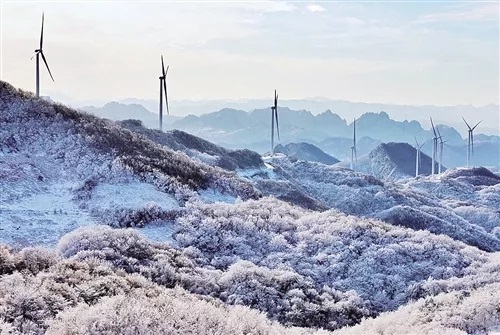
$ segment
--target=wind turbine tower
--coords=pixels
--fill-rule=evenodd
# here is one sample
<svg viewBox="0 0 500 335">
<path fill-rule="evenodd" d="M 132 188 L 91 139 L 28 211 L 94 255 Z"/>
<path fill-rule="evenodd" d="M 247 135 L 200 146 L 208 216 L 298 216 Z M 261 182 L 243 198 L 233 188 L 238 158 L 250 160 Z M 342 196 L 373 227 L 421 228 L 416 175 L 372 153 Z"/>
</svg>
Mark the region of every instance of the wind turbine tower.
<svg viewBox="0 0 500 335">
<path fill-rule="evenodd" d="M 464 118 L 462 116 L 463 121 L 464 121 L 468 128 L 468 138 L 467 157 L 467 167 L 469 167 L 471 159 L 471 155 L 472 157 L 474 152 L 473 139 L 473 133 L 474 129 L 483 121 L 479 121 L 474 127 L 470 127 L 470 126 Z"/>
<path fill-rule="evenodd" d="M 441 174 L 442 169 L 443 165 L 443 157 L 444 143 L 448 142 L 447 141 L 443 141 L 443 139 L 439 131 L 439 128 L 436 127 L 437 133 L 438 131 L 439 146 L 439 157 L 438 170 L 438 174 Z"/>
<path fill-rule="evenodd" d="M 44 61 L 46 67 L 53 82 L 55 82 L 55 81 L 52 75 L 46 59 L 43 52 L 43 41 L 44 19 L 44 13 L 42 13 L 42 19 L 41 32 L 39 48 L 34 51 L 35 55 L 30 58 L 36 57 L 36 97 L 40 97 L 40 56 L 42 57 L 43 63 Z"/>
<path fill-rule="evenodd" d="M 271 115 L 271 146 L 270 155 L 273 156 L 274 154 L 274 130 L 275 120 L 276 122 L 276 128 L 278 139 L 279 141 L 280 139 L 279 129 L 278 116 L 278 95 L 275 89 L 274 101 L 274 105 L 270 107 L 272 112 Z"/>
<path fill-rule="evenodd" d="M 433 142 L 432 160 L 431 175 L 432 176 L 434 176 L 435 172 L 435 165 L 437 156 L 438 140 L 438 136 L 436 130 L 436 129 L 434 126 L 432 118 L 430 118 L 431 123 L 433 132 L 434 133 Z"/>
<path fill-rule="evenodd" d="M 351 148 L 351 162 L 350 166 L 352 170 L 354 170 L 357 163 L 357 159 L 356 140 L 356 119 L 354 119 L 353 124 L 353 145 Z"/>
<path fill-rule="evenodd" d="M 163 58 L 163 56 L 161 56 L 161 60 L 162 70 L 161 76 L 159 77 L 160 85 L 160 90 L 159 111 L 159 127 L 160 131 L 162 130 L 163 118 L 163 93 L 165 94 L 165 98 L 167 113 L 169 116 L 169 109 L 167 92 L 166 77 L 168 72 L 169 66 L 165 69 Z"/>
<path fill-rule="evenodd" d="M 425 141 L 423 144 L 419 145 L 419 144 L 416 137 L 415 136 L 416 148 L 416 172 L 415 176 L 418 177 L 419 175 L 419 168 L 421 164 L 421 149 L 425 143 Z"/>
</svg>

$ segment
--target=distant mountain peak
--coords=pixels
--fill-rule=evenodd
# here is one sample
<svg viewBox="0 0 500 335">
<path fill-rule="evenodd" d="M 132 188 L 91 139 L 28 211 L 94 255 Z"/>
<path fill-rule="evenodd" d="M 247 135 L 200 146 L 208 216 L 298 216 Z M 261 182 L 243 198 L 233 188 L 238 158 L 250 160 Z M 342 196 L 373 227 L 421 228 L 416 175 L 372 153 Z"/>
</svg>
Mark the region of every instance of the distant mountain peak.
<svg viewBox="0 0 500 335">
<path fill-rule="evenodd" d="M 332 165 L 339 162 L 339 160 L 329 155 L 319 148 L 309 143 L 303 142 L 293 143 L 289 143 L 284 146 L 280 145 L 276 146 L 275 152 L 284 154 L 293 159 L 296 159 L 308 161 L 317 162 L 327 165 Z"/>
</svg>

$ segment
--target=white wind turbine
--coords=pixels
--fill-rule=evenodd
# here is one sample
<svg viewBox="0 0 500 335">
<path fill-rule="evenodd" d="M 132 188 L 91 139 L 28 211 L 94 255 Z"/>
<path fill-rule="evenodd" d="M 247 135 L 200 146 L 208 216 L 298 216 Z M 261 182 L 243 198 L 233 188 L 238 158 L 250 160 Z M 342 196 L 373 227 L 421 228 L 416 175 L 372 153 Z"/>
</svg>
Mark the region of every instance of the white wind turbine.
<svg viewBox="0 0 500 335">
<path fill-rule="evenodd" d="M 431 123 L 433 132 L 434 133 L 433 142 L 432 160 L 431 175 L 432 177 L 435 173 L 435 165 L 437 156 L 438 140 L 438 136 L 436 132 L 436 130 L 433 123 L 432 118 L 430 118 Z"/>
<path fill-rule="evenodd" d="M 271 115 L 271 120 L 272 118 L 271 127 L 271 148 L 270 155 L 273 156 L 274 154 L 274 129 L 275 119 L 276 121 L 276 128 L 277 132 L 278 140 L 280 140 L 279 128 L 278 117 L 278 96 L 276 91 L 275 89 L 274 101 L 274 105 L 270 107 L 272 112 Z"/>
<path fill-rule="evenodd" d="M 418 177 L 419 175 L 419 170 L 421 163 L 421 149 L 426 142 L 425 142 L 420 145 L 419 144 L 416 137 L 415 136 L 416 148 L 416 172 L 415 176 Z"/>
<path fill-rule="evenodd" d="M 355 168 L 356 163 L 357 165 L 357 159 L 356 140 L 356 119 L 354 119 L 353 124 L 353 145 L 351 148 L 351 161 L 350 167 L 353 171 Z"/>
<path fill-rule="evenodd" d="M 471 128 L 465 119 L 462 117 L 463 120 L 467 126 L 469 130 L 468 131 L 468 139 L 467 158 L 467 167 L 469 167 L 471 156 L 473 156 L 474 150 L 473 137 L 473 133 L 474 129 L 483 121 L 479 121 L 475 126 Z"/>
<path fill-rule="evenodd" d="M 34 51 L 35 55 L 30 58 L 36 57 L 36 97 L 40 97 L 40 57 L 41 55 L 42 59 L 46 66 L 52 81 L 56 82 L 55 81 L 52 75 L 46 59 L 43 52 L 43 40 L 44 20 L 44 13 L 42 13 L 42 21 L 41 32 L 39 48 Z"/>
<path fill-rule="evenodd" d="M 441 174 L 442 169 L 443 165 L 443 157 L 444 143 L 448 142 L 447 141 L 443 141 L 443 139 L 439 131 L 439 128 L 436 127 L 437 133 L 438 131 L 439 146 L 439 157 L 438 170 L 438 174 Z"/>
<path fill-rule="evenodd" d="M 163 91 L 165 95 L 165 101 L 167 110 L 167 114 L 169 114 L 168 98 L 167 93 L 166 77 L 168 72 L 169 66 L 165 69 L 164 65 L 163 56 L 161 56 L 161 60 L 162 70 L 161 76 L 159 77 L 160 85 L 160 90 L 159 111 L 159 127 L 160 131 L 162 130 L 163 118 Z"/>
</svg>

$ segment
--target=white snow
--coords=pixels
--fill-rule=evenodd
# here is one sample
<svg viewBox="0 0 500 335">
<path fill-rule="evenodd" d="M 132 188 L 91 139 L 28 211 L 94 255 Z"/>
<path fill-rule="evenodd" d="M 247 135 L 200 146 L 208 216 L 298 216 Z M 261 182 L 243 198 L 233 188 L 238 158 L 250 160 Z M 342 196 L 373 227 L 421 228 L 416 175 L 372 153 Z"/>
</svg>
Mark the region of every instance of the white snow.
<svg viewBox="0 0 500 335">
<path fill-rule="evenodd" d="M 174 222 L 168 222 L 163 221 L 151 223 L 141 228 L 132 228 L 137 231 L 143 235 L 148 239 L 155 242 L 166 242 L 172 246 L 177 246 L 176 241 L 172 237 L 174 229 Z"/>
<path fill-rule="evenodd" d="M 266 157 L 262 157 L 264 162 L 264 168 L 241 169 L 240 169 L 236 171 L 238 176 L 243 178 L 250 179 L 251 179 L 255 176 L 261 175 L 263 174 L 267 175 L 268 178 L 273 180 L 277 179 L 277 177 L 274 171 L 275 167 L 269 163 L 267 163 L 271 160 L 265 160 Z M 272 157 L 267 157 L 270 158 Z"/>
<path fill-rule="evenodd" d="M 207 190 L 202 190 L 198 192 L 203 202 L 208 203 L 212 203 L 221 202 L 234 204 L 237 198 L 234 195 L 221 193 L 220 191 L 213 189 L 205 189 Z"/>
<path fill-rule="evenodd" d="M 0 243 L 5 243 L 9 245 L 19 247 L 31 245 L 42 245 L 46 246 L 56 244 L 60 237 L 78 227 L 96 223 L 89 213 L 80 209 L 72 200 L 71 190 L 74 185 L 69 183 L 59 183 L 48 186 L 44 193 L 35 194 L 15 200 L 2 202 L 0 206 Z"/>
<path fill-rule="evenodd" d="M 155 186 L 142 182 L 135 181 L 127 183 L 105 184 L 98 184 L 92 192 L 92 196 L 85 209 L 73 200 L 74 196 L 71 192 L 80 185 L 73 183 L 57 183 L 46 186 L 42 193 L 37 193 L 11 200 L 3 201 L 0 206 L 0 243 L 5 243 L 12 246 L 19 247 L 34 245 L 50 246 L 55 245 L 61 236 L 79 227 L 89 225 L 102 224 L 99 219 L 89 214 L 94 210 L 101 210 L 122 208 L 133 209 L 143 208 L 153 203 L 164 210 L 178 209 L 179 205 L 173 195 L 159 191 Z M 140 230 L 147 236 L 156 241 L 171 239 L 171 228 L 159 226 Z"/>
<path fill-rule="evenodd" d="M 162 209 L 167 210 L 180 208 L 178 202 L 173 195 L 162 192 L 153 185 L 142 182 L 132 181 L 134 182 L 110 184 L 98 184 L 92 191 L 92 197 L 89 203 L 90 208 L 97 209 L 125 208 L 134 209 L 139 209 L 153 202 Z"/>
<path fill-rule="evenodd" d="M 491 335 L 500 335 L 500 324 L 496 326 L 489 329 L 488 334 Z"/>
</svg>

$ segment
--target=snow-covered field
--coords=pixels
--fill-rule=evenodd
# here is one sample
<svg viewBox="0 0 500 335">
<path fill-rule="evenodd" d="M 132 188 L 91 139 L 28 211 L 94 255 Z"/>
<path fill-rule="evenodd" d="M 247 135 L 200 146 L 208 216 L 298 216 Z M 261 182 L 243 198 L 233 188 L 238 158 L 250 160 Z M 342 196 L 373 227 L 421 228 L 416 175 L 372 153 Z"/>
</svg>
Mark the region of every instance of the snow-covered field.
<svg viewBox="0 0 500 335">
<path fill-rule="evenodd" d="M 5 243 L 14 246 L 19 247 L 31 245 L 39 245 L 48 246 L 55 245 L 61 236 L 79 227 L 97 223 L 90 215 L 87 211 L 80 209 L 76 203 L 72 201 L 72 196 L 71 192 L 75 185 L 70 183 L 51 184 L 46 188 L 43 193 L 37 193 L 16 199 L 12 201 L 3 201 L 0 206 L 0 243 Z"/>
<path fill-rule="evenodd" d="M 17 196 L 15 200 L 3 201 L 0 207 L 0 242 L 17 247 L 41 245 L 46 246 L 54 246 L 63 235 L 79 227 L 104 223 L 100 217 L 94 214 L 109 210 L 116 210 L 121 209 L 136 210 L 153 206 L 165 210 L 179 209 L 178 201 L 171 195 L 160 191 L 153 185 L 141 182 L 134 181 L 127 183 L 105 184 L 98 184 L 92 192 L 91 198 L 87 201 L 76 199 L 74 190 L 81 186 L 77 183 L 55 183 L 44 187 L 43 192 L 22 196 Z M 144 230 L 148 236 L 155 240 L 169 239 L 171 228 L 159 228 L 154 229 L 150 228 Z M 166 236 L 162 237 L 164 231 Z"/>
</svg>

